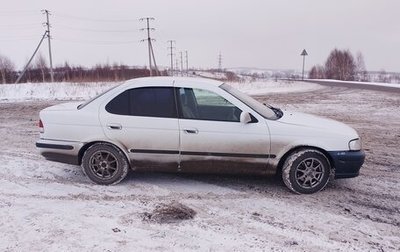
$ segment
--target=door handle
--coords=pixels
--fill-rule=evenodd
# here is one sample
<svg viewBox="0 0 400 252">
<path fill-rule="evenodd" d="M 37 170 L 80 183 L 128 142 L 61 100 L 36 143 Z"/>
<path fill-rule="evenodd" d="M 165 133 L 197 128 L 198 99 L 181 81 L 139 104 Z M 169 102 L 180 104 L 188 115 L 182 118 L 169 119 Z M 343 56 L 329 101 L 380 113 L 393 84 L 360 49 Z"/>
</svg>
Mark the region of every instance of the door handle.
<svg viewBox="0 0 400 252">
<path fill-rule="evenodd" d="M 198 134 L 199 131 L 196 129 L 184 129 L 184 132 L 190 134 Z"/>
<path fill-rule="evenodd" d="M 118 124 L 107 124 L 107 128 L 111 130 L 121 130 L 122 129 L 122 125 Z"/>
</svg>

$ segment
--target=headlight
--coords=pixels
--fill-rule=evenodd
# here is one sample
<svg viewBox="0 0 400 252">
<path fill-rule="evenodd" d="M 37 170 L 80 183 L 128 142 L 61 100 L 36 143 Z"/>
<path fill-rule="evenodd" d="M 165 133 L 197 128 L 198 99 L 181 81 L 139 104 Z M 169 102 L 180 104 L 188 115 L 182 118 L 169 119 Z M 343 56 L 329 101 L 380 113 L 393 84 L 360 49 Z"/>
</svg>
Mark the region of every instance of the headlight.
<svg viewBox="0 0 400 252">
<path fill-rule="evenodd" d="M 361 139 L 357 138 L 359 139 L 354 139 L 349 142 L 349 149 L 352 151 L 356 151 L 361 150 L 362 146 Z"/>
</svg>

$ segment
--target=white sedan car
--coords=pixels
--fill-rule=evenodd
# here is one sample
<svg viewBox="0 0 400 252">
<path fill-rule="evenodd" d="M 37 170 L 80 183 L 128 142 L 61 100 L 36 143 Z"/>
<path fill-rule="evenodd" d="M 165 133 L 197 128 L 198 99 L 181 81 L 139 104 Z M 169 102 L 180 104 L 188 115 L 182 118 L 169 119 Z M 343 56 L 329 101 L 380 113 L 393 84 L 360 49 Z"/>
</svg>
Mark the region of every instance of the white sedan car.
<svg viewBox="0 0 400 252">
<path fill-rule="evenodd" d="M 130 80 L 84 103 L 66 103 L 49 107 L 40 112 L 40 138 L 36 144 L 43 156 L 50 160 L 81 165 L 85 174 L 95 183 L 107 185 L 119 183 L 127 174 L 129 169 L 151 171 L 203 173 L 237 173 L 270 175 L 281 174 L 284 182 L 288 188 L 297 193 L 313 193 L 323 189 L 331 178 L 348 178 L 358 176 L 365 157 L 357 131 L 346 125 L 336 121 L 302 113 L 284 112 L 277 108 L 262 104 L 228 85 L 217 81 L 201 79 L 168 77 L 155 77 Z"/>
</svg>

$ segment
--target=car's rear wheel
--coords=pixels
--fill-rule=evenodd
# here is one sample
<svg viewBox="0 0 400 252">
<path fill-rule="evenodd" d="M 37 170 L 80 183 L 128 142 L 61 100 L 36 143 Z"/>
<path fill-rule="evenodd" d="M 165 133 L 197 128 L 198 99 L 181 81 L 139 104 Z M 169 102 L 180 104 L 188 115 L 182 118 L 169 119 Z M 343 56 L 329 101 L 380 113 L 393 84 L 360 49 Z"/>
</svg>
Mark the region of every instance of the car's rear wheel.
<svg viewBox="0 0 400 252">
<path fill-rule="evenodd" d="M 128 172 L 129 165 L 125 156 L 120 150 L 112 145 L 105 143 L 98 143 L 89 147 L 85 152 L 82 159 L 82 169 L 89 179 L 98 184 L 107 185 L 114 184 L 118 183 L 125 178 Z"/>
<path fill-rule="evenodd" d="M 309 194 L 317 192 L 323 189 L 328 184 L 331 169 L 329 161 L 323 153 L 317 150 L 311 149 L 304 149 L 291 153 L 283 164 L 282 173 L 282 177 L 285 184 L 289 189 L 296 193 L 303 194 Z"/>
</svg>

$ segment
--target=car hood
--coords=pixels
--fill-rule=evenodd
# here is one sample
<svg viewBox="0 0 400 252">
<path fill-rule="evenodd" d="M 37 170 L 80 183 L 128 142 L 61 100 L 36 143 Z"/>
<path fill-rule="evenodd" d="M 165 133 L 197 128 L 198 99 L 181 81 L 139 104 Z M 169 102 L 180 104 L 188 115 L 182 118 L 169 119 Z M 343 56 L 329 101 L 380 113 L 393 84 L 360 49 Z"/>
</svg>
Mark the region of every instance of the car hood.
<svg viewBox="0 0 400 252">
<path fill-rule="evenodd" d="M 298 112 L 292 112 L 286 111 L 283 116 L 283 117 L 277 120 L 279 122 L 285 124 L 312 129 L 319 131 L 323 131 L 332 134 L 351 136 L 357 139 L 358 135 L 357 132 L 351 127 L 343 123 L 330 119 L 309 114 Z"/>
<path fill-rule="evenodd" d="M 43 110 L 44 111 L 72 111 L 77 110 L 77 107 L 83 102 L 67 102 L 69 103 L 56 104 L 58 105 L 51 106 Z"/>
</svg>

